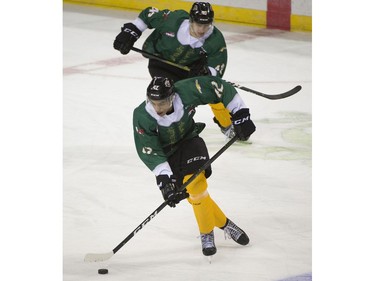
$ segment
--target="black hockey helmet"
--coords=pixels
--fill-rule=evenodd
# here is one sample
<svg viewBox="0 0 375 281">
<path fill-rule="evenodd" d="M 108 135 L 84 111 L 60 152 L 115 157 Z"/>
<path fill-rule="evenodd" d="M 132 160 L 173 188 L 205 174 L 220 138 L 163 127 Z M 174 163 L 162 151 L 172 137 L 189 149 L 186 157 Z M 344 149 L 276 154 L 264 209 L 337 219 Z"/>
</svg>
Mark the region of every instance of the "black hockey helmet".
<svg viewBox="0 0 375 281">
<path fill-rule="evenodd" d="M 173 80 L 170 79 L 165 77 L 153 77 L 152 80 L 147 88 L 147 97 L 152 100 L 162 100 L 170 97 L 175 93 Z"/>
<path fill-rule="evenodd" d="M 191 10 L 190 11 L 190 20 L 201 24 L 209 24 L 213 22 L 214 16 L 214 12 L 210 3 L 206 2 L 195 2 L 192 6 Z"/>
</svg>

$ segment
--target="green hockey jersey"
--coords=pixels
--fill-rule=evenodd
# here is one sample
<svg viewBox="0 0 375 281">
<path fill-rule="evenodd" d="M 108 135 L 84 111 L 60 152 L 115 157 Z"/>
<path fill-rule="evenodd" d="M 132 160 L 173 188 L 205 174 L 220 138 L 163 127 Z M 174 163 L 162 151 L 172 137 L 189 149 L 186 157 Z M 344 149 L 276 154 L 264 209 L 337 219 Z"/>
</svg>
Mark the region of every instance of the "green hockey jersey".
<svg viewBox="0 0 375 281">
<path fill-rule="evenodd" d="M 208 37 L 200 40 L 204 45 L 192 47 L 189 43 L 189 36 L 188 28 L 189 14 L 183 10 L 169 11 L 171 10 L 159 10 L 152 7 L 148 7 L 139 14 L 138 18 L 142 20 L 147 27 L 154 30 L 151 34 L 145 41 L 143 46 L 143 50 L 168 60 L 182 65 L 187 66 L 201 58 L 200 54 L 202 49 L 207 53 L 208 59 L 208 65 L 217 71 L 217 76 L 222 77 L 224 74 L 227 62 L 227 50 L 225 41 L 223 35 L 217 28 L 213 26 Z"/>
<path fill-rule="evenodd" d="M 166 162 L 169 156 L 173 154 L 184 141 L 198 135 L 203 129 L 202 124 L 194 121 L 195 108 L 200 105 L 211 104 L 222 102 L 229 110 L 234 112 L 244 107 L 244 104 L 233 86 L 218 77 L 206 76 L 202 76 L 179 81 L 175 83 L 175 97 L 173 101 L 173 112 L 162 117 L 157 114 L 150 103 L 145 101 L 134 110 L 133 115 L 133 121 L 134 137 L 136 149 L 139 156 L 149 169 L 153 171 L 158 165 Z"/>
</svg>

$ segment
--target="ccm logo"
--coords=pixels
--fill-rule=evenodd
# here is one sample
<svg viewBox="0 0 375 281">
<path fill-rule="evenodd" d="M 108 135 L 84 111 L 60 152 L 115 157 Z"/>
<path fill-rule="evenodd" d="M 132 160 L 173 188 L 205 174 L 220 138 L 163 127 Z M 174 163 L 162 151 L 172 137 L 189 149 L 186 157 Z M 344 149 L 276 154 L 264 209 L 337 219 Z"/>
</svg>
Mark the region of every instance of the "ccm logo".
<svg viewBox="0 0 375 281">
<path fill-rule="evenodd" d="M 240 119 L 238 119 L 234 121 L 234 125 L 238 125 L 245 122 L 246 121 L 250 120 L 250 116 L 247 116 L 247 117 Z"/>
<path fill-rule="evenodd" d="M 140 230 L 149 222 L 158 214 L 158 210 L 157 210 L 152 214 L 140 225 L 134 230 L 133 235 L 134 235 Z"/>
<path fill-rule="evenodd" d="M 187 162 L 188 164 L 193 162 L 196 161 L 205 160 L 208 158 L 204 156 L 197 156 L 195 157 L 194 157 L 190 159 L 187 160 Z"/>
<path fill-rule="evenodd" d="M 129 33 L 134 37 L 138 39 L 139 37 L 137 33 L 132 30 L 128 28 L 125 28 L 124 31 Z"/>
</svg>

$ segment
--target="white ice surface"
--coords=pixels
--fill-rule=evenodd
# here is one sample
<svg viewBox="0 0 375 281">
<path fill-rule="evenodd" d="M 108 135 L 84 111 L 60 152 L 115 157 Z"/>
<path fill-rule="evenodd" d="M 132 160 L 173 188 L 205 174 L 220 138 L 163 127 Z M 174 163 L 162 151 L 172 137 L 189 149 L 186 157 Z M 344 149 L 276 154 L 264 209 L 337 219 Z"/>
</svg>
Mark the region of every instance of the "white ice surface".
<svg viewBox="0 0 375 281">
<path fill-rule="evenodd" d="M 230 240 L 224 240 L 222 230 L 215 230 L 218 251 L 210 265 L 202 254 L 198 230 L 191 207 L 186 201 L 174 209 L 167 207 L 106 263 L 84 263 L 83 258 L 89 252 L 105 253 L 112 250 L 163 201 L 153 175 L 136 155 L 132 133 L 132 110 L 144 100 L 145 90 L 150 80 L 146 60 L 140 54 L 132 52 L 125 56 L 114 50 L 112 44 L 122 24 L 135 18 L 137 13 L 64 4 L 63 21 L 63 126 L 64 132 L 63 237 L 64 281 L 109 280 L 179 280 L 237 280 L 274 281 L 311 273 L 312 266 L 311 123 L 312 119 L 311 72 L 311 33 L 296 33 L 217 23 L 227 40 L 229 56 L 225 79 L 265 93 L 280 93 L 300 84 L 303 88 L 301 92 L 284 100 L 273 101 L 239 90 L 242 97 L 250 108 L 257 130 L 251 138 L 252 144 L 235 144 L 213 164 L 213 174 L 209 181 L 210 194 L 228 216 L 247 232 L 251 240 L 250 246 L 240 247 Z M 212 113 L 207 105 L 197 108 L 196 120 L 208 124 L 202 134 L 212 155 L 225 144 L 223 136 L 212 121 Z M 135 45 L 140 48 L 150 31 L 146 31 Z M 109 273 L 106 277 L 97 274 L 98 268 L 109 268 Z"/>
</svg>

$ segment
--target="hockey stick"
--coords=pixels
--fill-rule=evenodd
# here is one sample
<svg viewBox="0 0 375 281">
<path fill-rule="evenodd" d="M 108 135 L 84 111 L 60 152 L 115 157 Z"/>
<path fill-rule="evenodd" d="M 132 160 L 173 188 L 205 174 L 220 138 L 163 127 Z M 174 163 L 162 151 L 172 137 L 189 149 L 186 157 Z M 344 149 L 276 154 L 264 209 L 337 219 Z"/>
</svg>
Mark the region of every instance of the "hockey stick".
<svg viewBox="0 0 375 281">
<path fill-rule="evenodd" d="M 223 80 L 225 81 L 233 86 L 237 88 L 257 95 L 271 100 L 276 100 L 286 98 L 295 94 L 303 88 L 299 85 L 290 90 L 283 93 L 272 95 L 263 93 L 240 85 L 229 81 Z M 160 61 L 186 71 L 190 71 L 189 67 L 180 65 L 170 61 L 164 59 L 137 48 L 133 47 L 130 49 L 141 54 L 145 56 L 146 57 Z"/>
<path fill-rule="evenodd" d="M 283 93 L 272 95 L 267 94 L 256 91 L 243 86 L 237 84 L 232 82 L 226 81 L 227 82 L 233 86 L 239 89 L 256 94 L 257 95 L 268 99 L 275 100 L 286 98 L 295 94 L 301 90 L 303 88 L 299 85 Z"/>
<path fill-rule="evenodd" d="M 131 51 L 132 50 L 141 54 L 146 57 L 160 61 L 173 66 L 180 69 L 184 70 L 188 72 L 190 71 L 190 68 L 186 66 L 183 66 L 178 64 L 164 59 L 160 57 L 147 52 L 142 50 L 135 47 L 131 47 Z"/>
<path fill-rule="evenodd" d="M 149 222 L 162 210 L 168 205 L 168 201 L 165 201 L 154 211 L 140 224 L 120 243 L 111 251 L 106 253 L 87 253 L 83 261 L 88 262 L 97 262 L 104 261 L 109 259 L 118 251 L 131 239 Z M 239 138 L 235 136 L 227 143 L 211 158 L 197 171 L 180 187 L 178 191 L 182 191 L 202 172 L 210 165 L 226 150 Z"/>
</svg>

